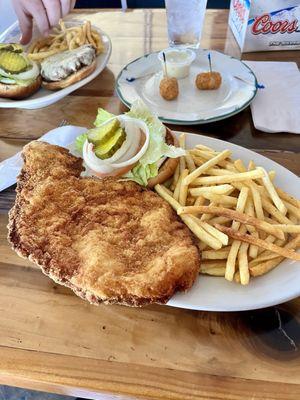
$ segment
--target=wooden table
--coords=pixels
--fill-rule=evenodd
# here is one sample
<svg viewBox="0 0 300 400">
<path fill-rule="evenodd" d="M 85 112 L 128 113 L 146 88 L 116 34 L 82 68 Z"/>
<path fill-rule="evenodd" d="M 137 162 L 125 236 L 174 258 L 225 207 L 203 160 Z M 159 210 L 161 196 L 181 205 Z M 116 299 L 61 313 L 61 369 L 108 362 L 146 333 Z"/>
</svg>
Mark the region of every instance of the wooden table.
<svg viewBox="0 0 300 400">
<path fill-rule="evenodd" d="M 0 193 L 0 382 L 7 384 L 85 397 L 104 398 L 102 393 L 110 393 L 112 397 L 123 394 L 122 398 L 157 399 L 289 399 L 300 400 L 300 299 L 279 306 L 258 311 L 239 313 L 214 313 L 190 311 L 161 306 L 153 306 L 142 309 L 134 309 L 118 306 L 92 306 L 78 298 L 69 290 L 55 284 L 27 261 L 20 258 L 9 248 L 6 239 L 7 212 L 15 198 L 13 188 Z M 137 10 L 128 12 L 110 11 L 90 15 L 92 21 L 109 34 L 113 43 L 113 52 L 109 65 L 97 79 L 56 104 L 40 110 L 0 110 L 0 161 L 19 151 L 24 144 L 57 126 L 65 118 L 72 124 L 91 126 L 98 107 L 103 107 L 116 114 L 124 110 L 114 91 L 115 78 L 122 67 L 131 60 L 146 53 L 166 47 L 166 26 L 164 10 Z M 181 129 L 221 138 L 253 149 L 277 161 L 296 173 L 300 173 L 299 136 L 288 134 L 265 134 L 254 129 L 249 109 L 225 121 Z M 227 27 L 227 11 L 209 10 L 207 14 L 202 43 L 203 47 L 218 49 L 239 56 L 238 49 Z M 243 55 L 244 59 L 263 60 L 300 60 L 300 52 L 274 52 Z"/>
</svg>

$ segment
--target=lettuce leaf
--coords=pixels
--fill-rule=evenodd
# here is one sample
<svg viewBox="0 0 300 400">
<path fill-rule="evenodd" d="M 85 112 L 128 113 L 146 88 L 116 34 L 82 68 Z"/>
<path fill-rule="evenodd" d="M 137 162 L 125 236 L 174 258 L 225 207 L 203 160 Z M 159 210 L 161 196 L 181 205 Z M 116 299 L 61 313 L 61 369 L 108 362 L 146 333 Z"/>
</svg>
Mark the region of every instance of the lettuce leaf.
<svg viewBox="0 0 300 400">
<path fill-rule="evenodd" d="M 148 180 L 158 175 L 158 167 L 157 163 L 155 163 L 144 165 L 138 163 L 133 169 L 123 176 L 129 180 L 135 181 L 137 183 L 143 186 L 147 186 Z"/>
<path fill-rule="evenodd" d="M 75 139 L 75 146 L 76 150 L 82 154 L 84 142 L 85 142 L 88 136 L 88 134 L 86 133 L 84 133 L 80 135 Z"/>
<path fill-rule="evenodd" d="M 115 116 L 116 115 L 112 114 L 105 110 L 99 107 L 98 112 L 96 119 L 94 123 L 95 127 L 97 127 L 111 118 Z"/>
</svg>

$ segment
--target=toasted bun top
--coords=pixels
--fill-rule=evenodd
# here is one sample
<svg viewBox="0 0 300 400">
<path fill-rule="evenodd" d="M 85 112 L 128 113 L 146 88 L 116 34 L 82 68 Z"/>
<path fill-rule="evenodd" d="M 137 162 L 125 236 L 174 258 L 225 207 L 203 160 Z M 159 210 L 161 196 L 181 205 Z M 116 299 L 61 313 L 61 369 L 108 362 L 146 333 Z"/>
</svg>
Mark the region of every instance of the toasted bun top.
<svg viewBox="0 0 300 400">
<path fill-rule="evenodd" d="M 22 99 L 28 97 L 37 91 L 41 85 L 42 80 L 40 74 L 32 83 L 26 86 L 23 86 L 15 84 L 5 84 L 0 82 L 0 97 L 6 98 L 17 99 Z"/>
<path fill-rule="evenodd" d="M 157 184 L 161 184 L 168 180 L 174 173 L 179 161 L 179 158 L 167 158 L 160 168 L 157 176 L 149 180 L 148 183 L 147 187 L 152 188 Z M 170 145 L 173 145 L 177 147 L 179 146 L 178 140 L 169 128 L 166 128 L 166 143 Z"/>
<path fill-rule="evenodd" d="M 95 70 L 96 66 L 96 60 L 94 60 L 91 64 L 80 69 L 72 74 L 66 78 L 59 81 L 48 82 L 48 81 L 43 80 L 42 84 L 45 89 L 52 90 L 57 90 L 62 89 L 71 85 L 79 81 L 80 81 L 89 75 Z"/>
</svg>

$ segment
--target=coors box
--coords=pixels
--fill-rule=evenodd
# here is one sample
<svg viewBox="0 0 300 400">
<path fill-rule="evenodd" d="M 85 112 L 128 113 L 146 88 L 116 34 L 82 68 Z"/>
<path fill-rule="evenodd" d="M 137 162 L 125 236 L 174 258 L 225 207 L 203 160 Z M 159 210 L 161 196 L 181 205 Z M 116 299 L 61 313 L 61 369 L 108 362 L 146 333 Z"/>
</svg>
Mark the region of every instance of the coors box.
<svg viewBox="0 0 300 400">
<path fill-rule="evenodd" d="M 229 19 L 229 24 L 236 39 L 240 47 L 243 52 L 282 50 L 291 50 L 300 49 L 300 0 L 231 0 Z"/>
</svg>

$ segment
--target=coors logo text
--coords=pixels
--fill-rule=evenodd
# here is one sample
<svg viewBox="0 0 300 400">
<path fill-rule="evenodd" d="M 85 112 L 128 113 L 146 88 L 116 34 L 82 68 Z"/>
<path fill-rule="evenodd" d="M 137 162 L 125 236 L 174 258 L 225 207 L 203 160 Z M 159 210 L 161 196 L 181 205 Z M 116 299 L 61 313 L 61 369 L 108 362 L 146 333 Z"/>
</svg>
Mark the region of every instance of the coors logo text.
<svg viewBox="0 0 300 400">
<path fill-rule="evenodd" d="M 286 20 L 278 21 L 273 22 L 271 18 L 270 14 L 263 14 L 262 16 L 256 17 L 252 27 L 252 32 L 254 35 L 272 33 L 272 34 L 281 33 L 292 33 L 297 31 L 298 25 L 298 20 L 290 21 Z"/>
</svg>

